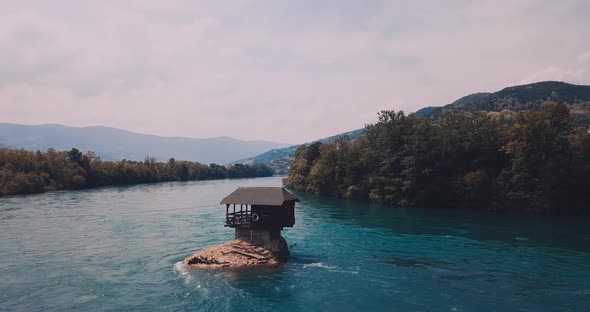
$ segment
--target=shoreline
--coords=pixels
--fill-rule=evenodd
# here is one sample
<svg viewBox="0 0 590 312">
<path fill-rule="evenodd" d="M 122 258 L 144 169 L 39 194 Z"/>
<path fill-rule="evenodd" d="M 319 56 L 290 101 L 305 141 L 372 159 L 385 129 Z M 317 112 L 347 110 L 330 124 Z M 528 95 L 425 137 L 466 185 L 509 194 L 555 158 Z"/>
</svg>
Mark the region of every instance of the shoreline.
<svg viewBox="0 0 590 312">
<path fill-rule="evenodd" d="M 590 220 L 590 216 L 584 215 L 571 215 L 565 214 L 563 215 L 534 213 L 525 211 L 505 209 L 485 210 L 481 210 L 474 208 L 461 207 L 459 206 L 452 208 L 439 207 L 403 206 L 398 206 L 393 203 L 382 201 L 378 201 L 367 198 L 348 198 L 337 195 L 332 195 L 320 194 L 297 190 L 293 188 L 282 185 L 287 189 L 296 193 L 315 197 L 319 199 L 324 199 L 340 200 L 361 203 L 372 205 L 385 209 L 419 210 L 429 213 L 440 211 L 449 212 L 468 212 L 480 215 L 506 216 L 525 217 L 529 218 L 532 217 L 547 220 L 579 220 L 583 222 L 589 220 Z"/>
<path fill-rule="evenodd" d="M 217 181 L 229 180 L 252 179 L 276 177 L 278 176 L 270 175 L 271 176 L 248 177 L 231 178 L 215 179 L 202 179 L 198 180 L 176 181 L 178 180 L 162 181 L 147 182 L 128 184 L 112 184 L 102 185 L 84 188 L 70 189 L 66 189 L 46 190 L 41 192 L 27 193 L 23 193 L 7 195 L 0 195 L 0 200 L 2 199 L 18 197 L 39 195 L 44 194 L 50 193 L 67 192 L 72 192 L 93 190 L 107 188 L 132 187 L 136 186 L 149 185 L 156 185 L 166 183 L 181 183 L 194 182 Z"/>
</svg>

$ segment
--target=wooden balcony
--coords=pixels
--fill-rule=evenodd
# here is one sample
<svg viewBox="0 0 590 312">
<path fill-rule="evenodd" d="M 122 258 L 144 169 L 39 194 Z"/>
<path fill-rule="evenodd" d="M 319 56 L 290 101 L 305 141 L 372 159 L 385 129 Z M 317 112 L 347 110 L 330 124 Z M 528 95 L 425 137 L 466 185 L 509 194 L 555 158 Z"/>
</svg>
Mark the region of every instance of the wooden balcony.
<svg viewBox="0 0 590 312">
<path fill-rule="evenodd" d="M 248 227 L 250 226 L 252 221 L 251 218 L 252 212 L 250 211 L 239 211 L 235 212 L 230 212 L 226 213 L 226 222 L 225 226 L 228 227 Z"/>
</svg>

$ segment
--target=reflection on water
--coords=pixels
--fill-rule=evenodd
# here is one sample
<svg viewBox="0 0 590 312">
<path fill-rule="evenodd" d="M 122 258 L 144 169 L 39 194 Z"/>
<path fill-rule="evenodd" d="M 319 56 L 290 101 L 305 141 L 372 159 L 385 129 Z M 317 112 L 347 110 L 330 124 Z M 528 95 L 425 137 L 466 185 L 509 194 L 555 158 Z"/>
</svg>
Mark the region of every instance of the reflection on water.
<svg viewBox="0 0 590 312">
<path fill-rule="evenodd" d="M 296 207 L 296 227 L 283 231 L 292 251 L 291 261 L 276 268 L 253 271 L 188 271 L 180 261 L 197 250 L 232 239 L 232 230 L 223 227 L 223 208 L 217 203 L 238 186 L 279 186 L 280 178 L 253 179 L 156 184 L 0 198 L 0 310 L 172 310 L 216 310 L 243 311 L 328 310 L 345 311 L 368 310 L 471 311 L 475 310 L 586 311 L 590 300 L 590 230 L 586 221 L 533 219 L 522 217 L 440 210 L 398 209 L 380 205 L 297 194 L 302 202 Z"/>
</svg>

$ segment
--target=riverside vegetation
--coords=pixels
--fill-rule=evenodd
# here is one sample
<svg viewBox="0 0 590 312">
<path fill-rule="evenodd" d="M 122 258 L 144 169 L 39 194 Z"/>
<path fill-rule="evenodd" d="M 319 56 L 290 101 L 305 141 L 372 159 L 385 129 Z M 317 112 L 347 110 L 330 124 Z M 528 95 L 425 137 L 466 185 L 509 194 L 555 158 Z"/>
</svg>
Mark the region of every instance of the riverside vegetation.
<svg viewBox="0 0 590 312">
<path fill-rule="evenodd" d="M 172 181 L 206 180 L 217 179 L 273 176 L 273 171 L 269 167 L 259 164 L 247 165 L 237 164 L 225 166 L 214 164 L 207 165 L 196 162 L 184 161 L 176 161 L 173 157 L 166 162 L 158 162 L 155 158 L 146 157 L 144 161 L 103 161 L 93 152 L 89 151 L 84 154 L 75 148 L 69 151 L 57 151 L 51 148 L 45 152 L 38 151 L 34 152 L 22 149 L 18 150 L 6 148 L 0 148 L 0 196 L 7 195 L 39 193 L 47 191 L 80 189 L 111 185 L 124 185 Z"/>
<path fill-rule="evenodd" d="M 378 123 L 366 125 L 364 134 L 352 141 L 343 136 L 332 142 L 302 145 L 297 150 L 288 176 L 284 182 L 287 187 L 312 193 L 378 201 L 400 206 L 454 208 L 467 208 L 558 215 L 590 215 L 587 184 L 590 179 L 590 135 L 585 127 L 574 128 L 568 105 L 551 103 L 538 110 L 515 113 L 508 117 L 501 114 L 480 112 L 452 112 L 443 114 L 441 119 L 421 118 L 413 114 L 408 115 L 403 112 L 380 111 Z"/>
<path fill-rule="evenodd" d="M 438 123 L 445 113 L 471 113 L 480 112 L 501 115 L 508 120 L 512 120 L 517 113 L 530 110 L 538 110 L 548 102 L 555 102 L 566 104 L 570 110 L 571 120 L 574 126 L 588 127 L 590 123 L 590 86 L 580 85 L 575 85 L 557 81 L 543 81 L 530 84 L 513 86 L 491 93 L 481 92 L 465 96 L 447 105 L 441 106 L 431 106 L 423 108 L 415 112 L 415 117 L 429 118 Z M 243 163 L 261 163 L 270 167 L 278 174 L 286 174 L 294 158 L 298 144 L 290 147 L 274 149 L 259 155 L 237 161 Z M 351 140 L 363 133 L 365 129 L 358 129 L 348 132 L 318 140 L 322 143 L 330 142 L 342 135 L 347 135 Z"/>
</svg>

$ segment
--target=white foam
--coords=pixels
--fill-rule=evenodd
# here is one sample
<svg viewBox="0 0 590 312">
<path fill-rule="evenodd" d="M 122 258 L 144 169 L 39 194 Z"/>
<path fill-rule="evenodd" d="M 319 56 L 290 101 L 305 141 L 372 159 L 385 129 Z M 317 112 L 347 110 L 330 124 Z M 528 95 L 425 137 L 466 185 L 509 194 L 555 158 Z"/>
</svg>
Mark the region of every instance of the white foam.
<svg viewBox="0 0 590 312">
<path fill-rule="evenodd" d="M 528 238 L 524 237 L 515 237 L 515 240 L 520 241 L 528 241 Z"/>
<path fill-rule="evenodd" d="M 303 266 L 303 268 L 314 267 L 328 269 L 334 269 L 337 267 L 335 266 L 330 266 L 325 264 L 321 262 L 316 262 L 318 263 L 314 263 L 306 264 Z"/>
<path fill-rule="evenodd" d="M 95 295 L 83 295 L 78 298 L 79 302 L 84 303 L 94 300 L 95 300 L 99 297 Z"/>
<path fill-rule="evenodd" d="M 177 262 L 176 262 L 173 267 L 173 270 L 177 272 L 184 278 L 187 283 L 192 279 L 191 275 L 190 275 L 188 266 L 186 265 L 181 261 Z"/>
</svg>

